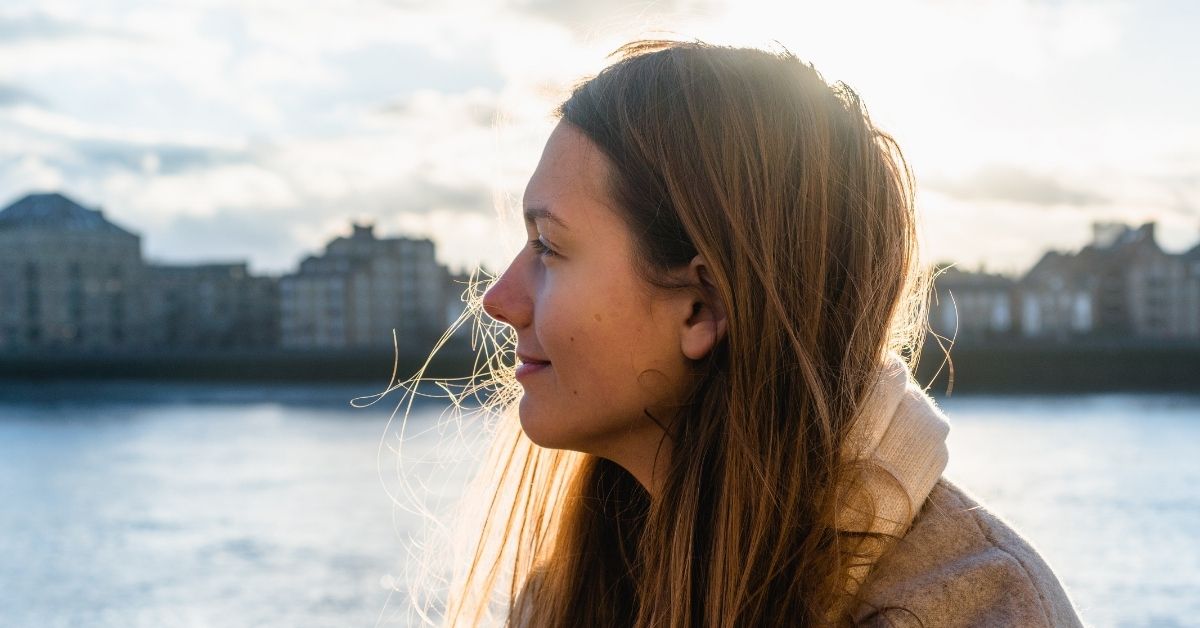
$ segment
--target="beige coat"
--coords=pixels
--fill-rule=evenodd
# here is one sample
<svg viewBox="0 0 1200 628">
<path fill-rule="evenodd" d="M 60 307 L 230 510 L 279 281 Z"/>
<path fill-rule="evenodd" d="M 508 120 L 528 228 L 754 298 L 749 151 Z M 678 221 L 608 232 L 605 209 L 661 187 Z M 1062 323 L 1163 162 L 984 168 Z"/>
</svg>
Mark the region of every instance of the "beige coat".
<svg viewBox="0 0 1200 628">
<path fill-rule="evenodd" d="M 864 626 L 949 628 L 970 626 L 1063 627 L 1082 626 L 1075 608 L 1057 577 L 1029 542 L 967 492 L 942 476 L 949 456 L 945 441 L 951 425 L 947 418 L 915 382 L 899 357 L 891 356 L 864 405 L 848 450 L 857 459 L 870 461 L 872 470 L 864 487 L 850 492 L 840 517 L 839 529 L 882 532 L 901 538 L 872 564 L 852 572 L 848 589 L 856 590 L 865 602 L 851 614 Z M 895 609 L 873 613 L 873 607 Z M 874 519 L 867 519 L 865 512 L 874 512 Z"/>
<path fill-rule="evenodd" d="M 865 626 L 889 626 L 964 627 L 968 626 L 1071 627 L 1082 625 L 1073 604 L 1055 574 L 1030 543 L 968 493 L 943 477 L 938 480 L 906 535 L 878 561 L 860 592 L 866 601 L 879 607 L 903 607 L 913 614 L 894 611 L 871 616 L 871 608 L 864 604 L 854 615 Z M 913 620 L 914 614 L 922 623 Z"/>
</svg>

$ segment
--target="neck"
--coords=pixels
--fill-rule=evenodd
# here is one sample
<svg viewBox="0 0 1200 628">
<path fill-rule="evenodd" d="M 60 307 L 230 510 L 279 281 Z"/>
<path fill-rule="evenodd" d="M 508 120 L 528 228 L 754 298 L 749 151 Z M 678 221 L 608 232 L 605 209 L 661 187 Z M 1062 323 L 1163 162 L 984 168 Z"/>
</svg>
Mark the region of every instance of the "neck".
<svg viewBox="0 0 1200 628">
<path fill-rule="evenodd" d="M 650 495 L 652 500 L 658 498 L 669 465 L 672 447 L 670 439 L 662 429 L 656 425 L 651 429 L 647 429 L 637 434 L 631 434 L 612 443 L 600 450 L 588 452 L 616 463 L 633 476 Z"/>
</svg>

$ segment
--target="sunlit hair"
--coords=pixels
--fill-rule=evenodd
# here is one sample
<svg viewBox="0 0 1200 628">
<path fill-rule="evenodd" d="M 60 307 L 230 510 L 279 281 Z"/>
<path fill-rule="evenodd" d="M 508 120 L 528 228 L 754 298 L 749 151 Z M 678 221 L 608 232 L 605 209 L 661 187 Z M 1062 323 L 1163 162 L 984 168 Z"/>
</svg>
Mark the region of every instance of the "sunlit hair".
<svg viewBox="0 0 1200 628">
<path fill-rule="evenodd" d="M 618 49 L 616 62 L 576 87 L 557 114 L 583 132 L 609 159 L 610 191 L 636 242 L 636 264 L 648 283 L 668 291 L 667 272 L 702 254 L 728 314 L 728 334 L 695 368 L 697 385 L 668 433 L 671 455 L 659 498 L 653 500 L 631 475 L 614 463 L 591 455 L 539 448 L 521 433 L 515 405 L 522 392 L 512 376 L 514 335 L 505 331 L 482 335 L 480 374 L 463 392 L 487 399 L 483 415 L 495 418 L 494 440 L 474 489 L 462 503 L 480 508 L 466 525 L 471 540 L 455 558 L 444 607 L 433 609 L 445 625 L 472 626 L 497 621 L 526 626 L 728 626 L 849 624 L 854 588 L 846 586 L 850 566 L 879 554 L 882 539 L 837 530 L 838 507 L 861 470 L 842 456 L 852 423 L 886 354 L 898 352 L 914 367 L 924 328 L 928 278 L 918 263 L 912 177 L 894 140 L 873 125 L 857 95 L 843 83 L 828 85 L 816 70 L 789 53 L 664 41 L 639 41 Z M 482 313 L 477 285 L 463 321 L 477 316 L 479 330 L 499 331 Z"/>
</svg>

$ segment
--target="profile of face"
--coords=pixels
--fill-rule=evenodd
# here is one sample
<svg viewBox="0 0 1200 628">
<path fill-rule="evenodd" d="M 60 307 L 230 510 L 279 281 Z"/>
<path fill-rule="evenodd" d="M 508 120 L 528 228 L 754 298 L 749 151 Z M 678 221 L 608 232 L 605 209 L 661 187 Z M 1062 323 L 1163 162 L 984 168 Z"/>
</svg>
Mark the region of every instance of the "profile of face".
<svg viewBox="0 0 1200 628">
<path fill-rule="evenodd" d="M 609 160 L 581 130 L 566 122 L 560 122 L 550 137 L 523 196 L 528 242 L 484 296 L 483 307 L 489 315 L 515 329 L 519 361 L 517 378 L 524 391 L 519 407 L 521 426 L 531 440 L 544 447 L 581 451 L 620 461 L 657 444 L 663 435 L 659 422 L 669 421 L 694 377 L 693 361 L 706 355 L 724 329 L 724 319 L 704 304 L 704 289 L 665 290 L 646 282 L 635 269 L 635 240 L 608 190 Z M 672 277 L 701 286 L 706 271 L 699 256 Z"/>
</svg>

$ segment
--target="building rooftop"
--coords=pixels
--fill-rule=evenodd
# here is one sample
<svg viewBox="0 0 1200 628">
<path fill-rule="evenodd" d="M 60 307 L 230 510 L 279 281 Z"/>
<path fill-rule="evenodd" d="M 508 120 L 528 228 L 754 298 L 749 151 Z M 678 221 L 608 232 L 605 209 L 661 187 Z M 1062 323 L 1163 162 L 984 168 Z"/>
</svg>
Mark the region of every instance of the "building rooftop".
<svg viewBox="0 0 1200 628">
<path fill-rule="evenodd" d="M 1067 253 L 1051 250 L 1045 252 L 1029 271 L 1020 279 L 1020 283 L 1026 286 L 1042 284 L 1047 281 L 1064 281 L 1074 283 L 1081 282 L 1091 271 L 1086 259 L 1079 253 Z"/>
<path fill-rule="evenodd" d="M 986 272 L 982 270 L 976 271 L 965 270 L 955 265 L 940 265 L 937 270 L 939 271 L 935 279 L 935 284 L 939 287 L 959 288 L 964 287 L 987 288 L 997 288 L 1002 289 L 1011 288 L 1015 283 L 1015 279 L 1004 275 Z"/>
<path fill-rule="evenodd" d="M 1150 245 L 1159 248 L 1155 237 L 1156 223 L 1152 221 L 1136 227 L 1116 222 L 1093 222 L 1093 241 L 1083 248 L 1086 250 L 1105 251 L 1114 251 L 1142 245 Z"/>
<path fill-rule="evenodd" d="M 44 194 L 29 194 L 0 211 L 0 231 L 9 230 L 31 230 L 86 231 L 111 233 L 137 237 L 136 235 L 104 218 L 100 210 L 85 208 L 73 200 L 59 193 L 48 193 Z"/>
</svg>

